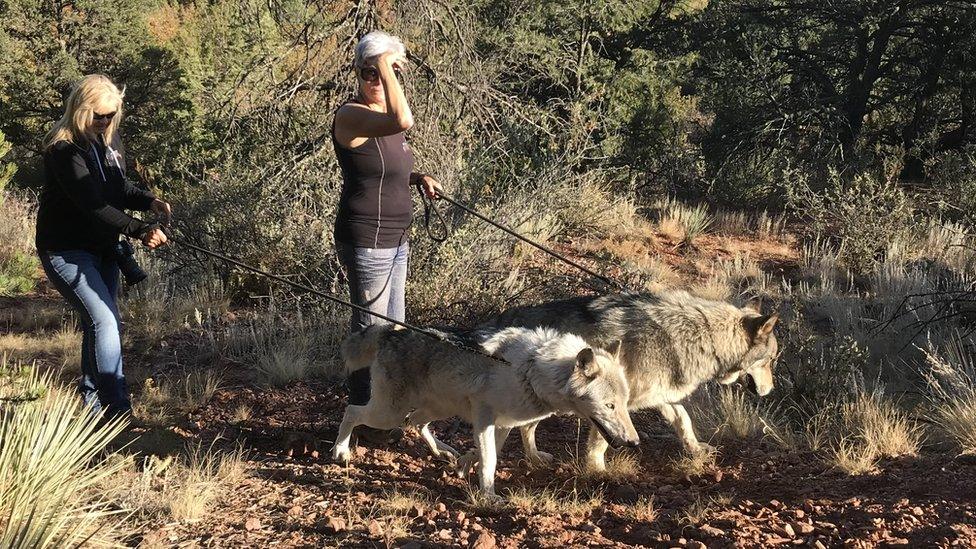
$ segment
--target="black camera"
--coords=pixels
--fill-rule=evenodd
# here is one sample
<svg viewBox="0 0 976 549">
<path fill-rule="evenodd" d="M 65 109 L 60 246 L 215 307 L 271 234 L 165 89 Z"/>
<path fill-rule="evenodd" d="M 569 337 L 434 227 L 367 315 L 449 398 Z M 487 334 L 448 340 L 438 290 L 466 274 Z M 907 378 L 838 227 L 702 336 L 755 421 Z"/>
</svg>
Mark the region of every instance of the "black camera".
<svg viewBox="0 0 976 549">
<path fill-rule="evenodd" d="M 132 286 L 146 279 L 148 275 L 140 266 L 134 258 L 134 250 L 131 244 L 126 240 L 120 240 L 116 246 L 116 257 L 120 271 L 127 286 Z"/>
</svg>

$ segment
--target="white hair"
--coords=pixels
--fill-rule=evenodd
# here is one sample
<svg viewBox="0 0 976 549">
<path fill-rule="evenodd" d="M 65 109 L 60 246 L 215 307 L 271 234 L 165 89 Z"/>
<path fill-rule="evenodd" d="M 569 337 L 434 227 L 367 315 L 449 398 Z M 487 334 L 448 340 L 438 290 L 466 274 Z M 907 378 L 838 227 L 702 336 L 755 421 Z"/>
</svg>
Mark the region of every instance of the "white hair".
<svg viewBox="0 0 976 549">
<path fill-rule="evenodd" d="M 402 54 L 405 54 L 405 47 L 400 39 L 383 31 L 375 30 L 362 37 L 355 48 L 355 67 L 360 68 L 365 66 L 367 60 L 378 56 L 390 51 Z"/>
</svg>

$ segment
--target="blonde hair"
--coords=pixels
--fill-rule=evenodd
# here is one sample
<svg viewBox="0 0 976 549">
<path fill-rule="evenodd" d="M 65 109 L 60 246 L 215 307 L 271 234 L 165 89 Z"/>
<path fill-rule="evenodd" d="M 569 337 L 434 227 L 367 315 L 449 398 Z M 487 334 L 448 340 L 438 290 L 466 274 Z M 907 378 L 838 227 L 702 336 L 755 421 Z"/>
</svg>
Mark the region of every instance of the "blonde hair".
<svg viewBox="0 0 976 549">
<path fill-rule="evenodd" d="M 92 125 L 95 107 L 103 102 L 115 103 L 115 115 L 104 133 L 105 143 L 111 143 L 122 117 L 122 102 L 124 94 L 106 75 L 92 74 L 84 77 L 76 83 L 66 101 L 64 114 L 54 125 L 45 137 L 44 146 L 46 150 L 59 142 L 66 141 L 83 146 L 88 146 L 91 136 L 86 132 Z"/>
</svg>

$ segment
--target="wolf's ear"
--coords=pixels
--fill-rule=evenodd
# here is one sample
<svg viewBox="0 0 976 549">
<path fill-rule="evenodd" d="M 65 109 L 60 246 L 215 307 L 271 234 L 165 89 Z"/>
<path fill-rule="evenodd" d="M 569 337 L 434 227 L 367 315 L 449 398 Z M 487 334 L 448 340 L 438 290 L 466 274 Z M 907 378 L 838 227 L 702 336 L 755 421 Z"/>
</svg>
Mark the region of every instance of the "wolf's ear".
<svg viewBox="0 0 976 549">
<path fill-rule="evenodd" d="M 598 375 L 600 370 L 593 349 L 588 347 L 583 349 L 577 354 L 576 361 L 576 368 L 582 375 L 588 379 L 593 379 Z"/>
<path fill-rule="evenodd" d="M 619 338 L 610 343 L 605 349 L 615 360 L 619 360 L 621 347 L 622 347 L 622 342 Z"/>
<path fill-rule="evenodd" d="M 742 322 L 751 343 L 760 338 L 768 336 L 772 331 L 778 319 L 778 314 L 774 313 L 770 315 L 748 316 L 743 318 Z"/>
</svg>

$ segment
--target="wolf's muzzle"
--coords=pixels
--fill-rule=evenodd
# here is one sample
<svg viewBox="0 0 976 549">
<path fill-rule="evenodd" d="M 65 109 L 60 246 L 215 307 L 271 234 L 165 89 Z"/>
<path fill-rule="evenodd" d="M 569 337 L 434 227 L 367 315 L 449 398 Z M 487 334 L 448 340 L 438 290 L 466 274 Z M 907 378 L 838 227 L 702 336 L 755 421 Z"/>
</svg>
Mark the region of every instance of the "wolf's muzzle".
<svg viewBox="0 0 976 549">
<path fill-rule="evenodd" d="M 594 418 L 590 418 L 593 425 L 595 425 L 598 430 L 603 437 L 610 445 L 612 447 L 616 449 L 620 448 L 624 446 L 635 447 L 639 446 L 639 439 L 636 439 L 629 441 L 624 440 L 611 434 L 608 429 L 604 426 L 602 422 Z"/>
<path fill-rule="evenodd" d="M 759 393 L 758 388 L 754 378 L 751 374 L 745 373 L 741 379 L 743 384 L 748 391 L 753 395 L 758 396 Z"/>
</svg>

